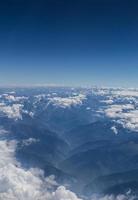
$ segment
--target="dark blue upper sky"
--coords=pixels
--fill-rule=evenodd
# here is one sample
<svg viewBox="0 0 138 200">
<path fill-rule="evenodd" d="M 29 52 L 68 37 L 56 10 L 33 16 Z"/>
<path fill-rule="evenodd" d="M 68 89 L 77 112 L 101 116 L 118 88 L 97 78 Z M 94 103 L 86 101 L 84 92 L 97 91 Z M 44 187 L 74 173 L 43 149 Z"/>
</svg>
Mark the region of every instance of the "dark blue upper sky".
<svg viewBox="0 0 138 200">
<path fill-rule="evenodd" d="M 0 84 L 3 85 L 15 84 L 19 85 L 32 84 L 46 84 L 83 85 L 127 86 L 138 86 L 138 0 L 132 0 L 5 0 L 0 2 Z"/>
</svg>

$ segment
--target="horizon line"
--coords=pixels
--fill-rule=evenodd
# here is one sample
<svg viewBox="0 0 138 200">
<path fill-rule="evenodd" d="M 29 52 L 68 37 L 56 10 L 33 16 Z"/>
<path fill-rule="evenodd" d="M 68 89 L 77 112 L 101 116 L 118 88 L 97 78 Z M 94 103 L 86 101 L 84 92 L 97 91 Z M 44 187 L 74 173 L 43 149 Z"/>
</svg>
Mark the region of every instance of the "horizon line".
<svg viewBox="0 0 138 200">
<path fill-rule="evenodd" d="M 55 84 L 20 84 L 22 85 L 18 84 L 10 84 L 4 85 L 6 84 L 0 84 L 0 88 L 48 88 L 46 87 L 57 88 L 55 87 L 60 88 L 85 88 L 83 89 L 88 88 L 86 89 L 90 88 L 89 89 L 93 88 L 108 89 L 122 89 L 137 90 L 138 88 L 138 87 L 134 87 L 120 86 L 107 86 L 101 85 L 101 86 L 93 84 L 94 85 L 89 84 L 83 85 L 71 85 Z"/>
</svg>

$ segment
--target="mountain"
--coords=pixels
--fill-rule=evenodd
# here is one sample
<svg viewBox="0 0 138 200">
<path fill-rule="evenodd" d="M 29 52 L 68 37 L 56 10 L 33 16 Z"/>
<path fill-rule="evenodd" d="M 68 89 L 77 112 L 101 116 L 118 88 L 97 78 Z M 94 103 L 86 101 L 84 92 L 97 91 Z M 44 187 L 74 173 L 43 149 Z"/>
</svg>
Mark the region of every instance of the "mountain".
<svg viewBox="0 0 138 200">
<path fill-rule="evenodd" d="M 138 112 L 137 108 L 138 94 L 137 90 L 132 89 L 94 88 L 48 88 L 13 88 L 13 92 L 10 88 L 0 90 L 0 138 L 2 155 L 7 155 L 0 161 L 0 167 L 6 162 L 5 167 L 7 167 L 7 158 L 9 164 L 14 164 L 15 169 L 23 170 L 23 173 L 33 173 L 36 179 L 36 170 L 37 172 L 37 178 L 40 178 L 45 187 L 48 183 L 44 182 L 50 179 L 50 183 L 54 184 L 54 187 L 48 189 L 53 191 L 61 185 L 74 192 L 84 200 L 95 194 L 98 195 L 114 195 L 125 194 L 130 188 L 133 193 L 137 194 L 138 158 L 138 124 L 137 120 Z"/>
<path fill-rule="evenodd" d="M 92 195 L 93 191 L 95 193 L 115 194 L 124 193 L 128 191 L 131 188 L 132 184 L 137 182 L 138 176 L 138 169 L 135 170 L 127 171 L 126 171 L 118 173 L 114 173 L 109 175 L 101 176 L 97 178 L 96 178 L 90 183 L 84 187 L 84 193 L 91 195 Z M 137 188 L 138 186 L 137 184 L 135 184 L 135 188 Z M 121 191 L 121 187 L 123 188 L 122 193 Z M 129 182 L 130 184 L 130 185 L 128 184 Z M 133 186 L 132 190 L 134 188 Z"/>
</svg>

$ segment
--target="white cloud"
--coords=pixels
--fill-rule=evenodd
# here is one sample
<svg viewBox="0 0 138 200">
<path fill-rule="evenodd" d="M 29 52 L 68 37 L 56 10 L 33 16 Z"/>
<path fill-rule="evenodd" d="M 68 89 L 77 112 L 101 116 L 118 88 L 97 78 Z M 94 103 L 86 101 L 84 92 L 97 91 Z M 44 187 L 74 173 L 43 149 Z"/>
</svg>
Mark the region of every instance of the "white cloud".
<svg viewBox="0 0 138 200">
<path fill-rule="evenodd" d="M 122 124 L 124 128 L 126 128 L 136 131 L 138 131 L 138 110 L 135 109 L 134 105 L 128 104 L 124 105 L 113 105 L 104 110 L 106 116 L 108 117 L 116 120 L 116 122 Z"/>
<path fill-rule="evenodd" d="M 64 108 L 72 106 L 81 105 L 86 98 L 86 96 L 82 94 L 78 94 L 80 95 L 65 97 L 58 97 L 48 98 L 49 102 L 50 103 L 51 103 L 56 106 Z"/>
<path fill-rule="evenodd" d="M 113 99 L 106 99 L 108 100 L 103 100 L 100 102 L 108 104 L 113 104 L 114 103 Z"/>
<path fill-rule="evenodd" d="M 134 88 L 129 89 L 117 88 L 108 88 L 104 89 L 98 89 L 95 93 L 99 95 L 100 95 L 100 103 L 105 103 L 105 105 L 99 104 L 99 107 L 97 111 L 96 111 L 99 115 L 101 118 L 101 115 L 110 118 L 120 124 L 122 124 L 123 127 L 134 131 L 138 131 L 138 89 L 132 89 Z"/>
<path fill-rule="evenodd" d="M 111 129 L 117 136 L 118 132 L 118 131 L 116 127 L 114 126 L 112 126 Z"/>
<path fill-rule="evenodd" d="M 52 193 L 52 199 L 50 200 L 82 200 L 76 196 L 77 195 L 72 192 L 68 190 L 63 186 L 59 186 L 56 191 Z"/>
<path fill-rule="evenodd" d="M 136 131 L 138 131 L 138 110 L 132 110 L 130 111 L 125 113 L 121 113 L 120 118 L 116 121 L 121 124 L 126 128 Z"/>
<path fill-rule="evenodd" d="M 22 119 L 21 110 L 23 106 L 22 104 L 14 104 L 12 105 L 0 104 L 0 113 L 2 113 L 8 116 L 8 118 L 18 119 Z"/>
<path fill-rule="evenodd" d="M 0 97 L 4 97 L 4 99 L 9 101 L 10 102 L 19 102 L 19 101 L 28 99 L 28 97 L 22 96 L 17 96 L 10 94 L 4 94 Z"/>
<path fill-rule="evenodd" d="M 115 96 L 129 97 L 138 97 L 138 90 L 134 89 L 123 89 L 121 90 L 112 90 L 112 94 L 117 95 Z"/>
<path fill-rule="evenodd" d="M 16 161 L 15 157 L 14 159 L 14 154 L 16 146 L 16 141 L 13 141 L 15 140 L 9 142 L 5 140 L 1 140 L 0 143 L 0 168 L 2 168 L 6 165 L 9 165 L 7 164 L 12 163 L 17 164 Z"/>
<path fill-rule="evenodd" d="M 26 110 L 22 109 L 22 113 L 26 114 L 30 116 L 32 119 L 34 116 L 34 114 L 31 110 L 30 112 Z"/>
<path fill-rule="evenodd" d="M 115 103 L 117 104 L 113 104 L 111 105 L 107 104 L 107 106 L 101 107 L 99 107 L 101 108 L 97 111 L 102 114 L 103 113 L 108 117 L 114 120 L 118 123 L 123 125 L 123 127 L 131 130 L 138 131 L 138 113 L 137 106 L 135 106 L 135 102 L 130 103 L 126 104 L 120 104 L 120 101 L 119 101 Z M 122 102 L 126 100 L 122 96 Z"/>
<path fill-rule="evenodd" d="M 104 111 L 107 116 L 112 118 L 116 118 L 121 116 L 119 115 L 123 113 L 122 112 L 126 110 L 128 113 L 129 110 L 133 110 L 134 109 L 134 105 L 130 104 L 122 105 L 115 104 L 117 105 L 112 105 L 107 107 Z"/>
</svg>

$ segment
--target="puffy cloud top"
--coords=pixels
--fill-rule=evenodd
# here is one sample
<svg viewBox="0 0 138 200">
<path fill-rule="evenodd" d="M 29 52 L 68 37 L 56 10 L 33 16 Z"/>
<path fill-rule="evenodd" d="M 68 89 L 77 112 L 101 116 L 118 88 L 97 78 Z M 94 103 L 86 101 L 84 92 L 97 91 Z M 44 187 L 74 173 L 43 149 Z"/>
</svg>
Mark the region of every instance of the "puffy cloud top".
<svg viewBox="0 0 138 200">
<path fill-rule="evenodd" d="M 81 105 L 84 99 L 85 101 L 86 97 L 86 96 L 82 94 L 78 94 L 80 95 L 65 97 L 57 97 L 49 98 L 49 102 L 56 106 L 58 106 L 64 108 L 72 106 Z"/>
<path fill-rule="evenodd" d="M 0 113 L 2 113 L 8 116 L 8 118 L 19 119 L 23 118 L 22 117 L 21 112 L 21 110 L 23 106 L 24 105 L 20 104 L 7 105 L 3 103 L 4 104 L 0 104 Z"/>
</svg>

